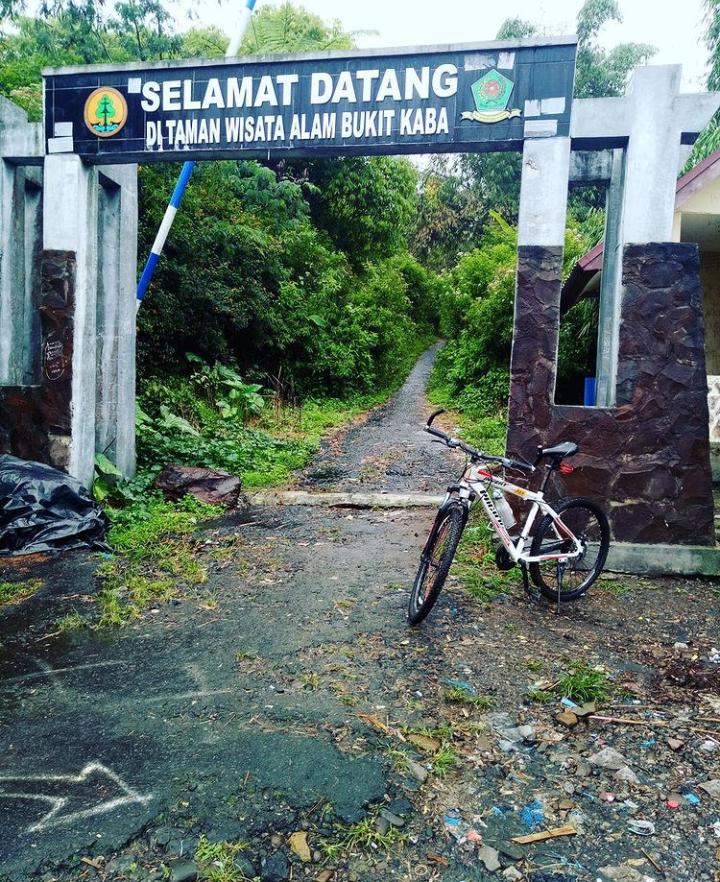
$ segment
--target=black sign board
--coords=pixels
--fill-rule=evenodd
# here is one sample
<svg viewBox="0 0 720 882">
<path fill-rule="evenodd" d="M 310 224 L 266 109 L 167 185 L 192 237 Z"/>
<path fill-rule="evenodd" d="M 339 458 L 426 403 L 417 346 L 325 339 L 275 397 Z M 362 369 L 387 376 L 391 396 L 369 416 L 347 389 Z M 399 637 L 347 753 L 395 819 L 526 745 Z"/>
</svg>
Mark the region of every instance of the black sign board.
<svg viewBox="0 0 720 882">
<path fill-rule="evenodd" d="M 45 122 L 48 153 L 74 153 L 97 163 L 211 158 L 411 153 L 519 149 L 526 137 L 568 136 L 575 69 L 576 42 L 573 37 L 440 48 L 331 53 L 291 58 L 93 66 L 44 71 Z"/>
</svg>

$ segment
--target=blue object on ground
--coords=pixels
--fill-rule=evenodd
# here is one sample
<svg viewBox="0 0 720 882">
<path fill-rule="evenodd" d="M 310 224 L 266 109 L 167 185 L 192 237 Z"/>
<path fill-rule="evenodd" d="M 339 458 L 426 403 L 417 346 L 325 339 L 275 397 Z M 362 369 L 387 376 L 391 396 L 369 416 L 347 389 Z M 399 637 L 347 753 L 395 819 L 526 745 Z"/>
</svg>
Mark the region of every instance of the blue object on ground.
<svg viewBox="0 0 720 882">
<path fill-rule="evenodd" d="M 545 818 L 542 804 L 539 800 L 535 800 L 524 808 L 520 813 L 523 823 L 529 828 L 534 828 L 542 824 Z"/>
<path fill-rule="evenodd" d="M 684 797 L 690 804 L 695 805 L 699 805 L 701 801 L 697 795 L 693 793 L 687 793 Z"/>
</svg>

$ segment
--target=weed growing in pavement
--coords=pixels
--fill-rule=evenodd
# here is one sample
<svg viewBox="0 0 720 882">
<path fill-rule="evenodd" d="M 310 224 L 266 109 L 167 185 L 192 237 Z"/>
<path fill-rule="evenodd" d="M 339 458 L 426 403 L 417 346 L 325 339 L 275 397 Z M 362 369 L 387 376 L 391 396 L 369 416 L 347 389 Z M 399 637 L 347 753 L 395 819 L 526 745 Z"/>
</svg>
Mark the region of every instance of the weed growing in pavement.
<svg viewBox="0 0 720 882">
<path fill-rule="evenodd" d="M 90 627 L 91 623 L 90 619 L 77 612 L 73 612 L 64 616 L 55 622 L 55 631 L 58 633 L 64 633 L 86 629 Z"/>
<path fill-rule="evenodd" d="M 101 586 L 97 598 L 98 616 L 92 620 L 78 614 L 67 616 L 55 624 L 59 630 L 68 631 L 89 627 L 100 629 L 121 627 L 141 617 L 145 610 L 155 605 L 168 602 L 182 586 L 199 586 L 207 580 L 207 573 L 196 557 L 190 540 L 201 521 L 217 515 L 221 509 L 200 503 L 193 497 L 188 496 L 176 503 L 169 503 L 157 498 L 146 498 L 123 509 L 107 509 L 112 523 L 109 540 L 117 553 L 112 559 L 102 562 L 95 572 Z"/>
<path fill-rule="evenodd" d="M 221 842 L 212 844 L 203 834 L 200 838 L 194 857 L 199 869 L 198 878 L 202 882 L 244 882 L 248 878 L 237 864 L 236 860 L 238 855 L 248 847 L 243 842 L 233 843 Z"/>
<path fill-rule="evenodd" d="M 334 842 L 324 841 L 320 844 L 325 861 L 331 863 L 335 862 L 344 854 L 358 850 L 369 851 L 375 851 L 382 850 L 389 853 L 393 847 L 402 843 L 407 837 L 394 827 L 390 827 L 385 833 L 381 833 L 376 826 L 376 818 L 368 817 L 356 824 L 339 830 L 338 840 Z"/>
<path fill-rule="evenodd" d="M 27 599 L 38 591 L 44 584 L 42 580 L 38 579 L 33 579 L 22 582 L 12 582 L 0 581 L 0 606 L 5 604 L 14 603 Z"/>
<path fill-rule="evenodd" d="M 532 672 L 538 672 L 542 670 L 543 666 L 543 662 L 539 659 L 527 659 L 525 663 L 525 667 Z"/>
<path fill-rule="evenodd" d="M 459 758 L 455 749 L 449 744 L 444 744 L 430 759 L 434 773 L 440 777 L 443 777 L 457 766 L 459 762 Z"/>
<path fill-rule="evenodd" d="M 610 696 L 613 690 L 606 673 L 580 661 L 569 664 L 568 673 L 559 679 L 552 691 L 557 695 L 568 698 L 579 703 L 605 700 Z"/>
<path fill-rule="evenodd" d="M 319 675 L 315 672 L 304 672 L 300 678 L 304 688 L 308 691 L 314 691 L 319 687 L 320 683 Z"/>
<path fill-rule="evenodd" d="M 541 704 L 549 704 L 555 697 L 553 692 L 549 690 L 545 690 L 534 688 L 527 689 L 526 696 L 525 696 L 527 700 Z"/>
<path fill-rule="evenodd" d="M 237 652 L 235 657 L 238 662 L 251 661 L 255 660 L 258 658 L 257 654 L 251 652 L 243 651 Z"/>
<path fill-rule="evenodd" d="M 487 522 L 481 519 L 480 513 L 471 513 L 471 523 L 464 532 L 457 554 L 457 574 L 465 589 L 472 596 L 483 603 L 489 603 L 497 596 L 509 592 L 513 583 L 512 575 L 498 571 L 495 562 L 493 547 L 493 534 Z"/>
<path fill-rule="evenodd" d="M 491 705 L 491 701 L 488 696 L 480 695 L 474 695 L 466 689 L 459 686 L 451 686 L 444 691 L 444 698 L 446 702 L 469 705 L 479 710 L 487 710 Z"/>
<path fill-rule="evenodd" d="M 405 772 L 409 771 L 411 758 L 408 753 L 400 749 L 392 748 L 388 748 L 385 754 L 398 772 Z"/>
</svg>

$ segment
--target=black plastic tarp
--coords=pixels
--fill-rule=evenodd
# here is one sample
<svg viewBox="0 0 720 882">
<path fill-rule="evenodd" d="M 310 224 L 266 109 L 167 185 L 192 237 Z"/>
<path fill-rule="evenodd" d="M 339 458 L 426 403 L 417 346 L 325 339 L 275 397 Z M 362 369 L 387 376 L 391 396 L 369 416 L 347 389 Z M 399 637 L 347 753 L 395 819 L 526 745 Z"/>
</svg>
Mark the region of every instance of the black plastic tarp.
<svg viewBox="0 0 720 882">
<path fill-rule="evenodd" d="M 108 519 L 80 482 L 64 473 L 44 464 L 24 461 L 8 455 L 0 455 L 0 555 L 14 555 L 58 551 L 84 547 L 96 550 L 109 551 L 105 541 L 109 525 Z"/>
</svg>

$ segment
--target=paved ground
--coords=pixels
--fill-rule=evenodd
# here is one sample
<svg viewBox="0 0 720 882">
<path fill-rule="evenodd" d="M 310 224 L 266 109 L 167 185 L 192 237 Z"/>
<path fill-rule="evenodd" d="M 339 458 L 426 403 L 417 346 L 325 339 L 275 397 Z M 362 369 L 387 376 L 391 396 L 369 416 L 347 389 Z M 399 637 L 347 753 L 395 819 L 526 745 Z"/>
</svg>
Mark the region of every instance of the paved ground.
<svg viewBox="0 0 720 882">
<path fill-rule="evenodd" d="M 207 586 L 117 632 L 51 636 L 55 619 L 93 597 L 95 561 L 79 555 L 27 565 L 27 575 L 44 577 L 47 585 L 34 599 L 0 619 L 0 880 L 138 880 L 194 878 L 199 841 L 247 843 L 231 871 L 199 861 L 202 879 L 235 882 L 245 873 L 271 882 L 289 878 L 344 882 L 518 879 L 545 882 L 604 879 L 712 880 L 720 866 L 720 801 L 698 786 L 720 776 L 720 679 L 710 660 L 720 621 L 720 588 L 710 583 L 612 579 L 561 616 L 527 601 L 512 573 L 510 590 L 483 607 L 454 579 L 424 628 L 409 632 L 403 619 L 407 593 L 430 517 L 428 511 L 354 511 L 295 507 L 245 512 L 209 526 L 196 547 L 210 574 Z M 455 471 L 442 448 L 430 445 L 417 426 L 430 410 L 422 394 L 432 353 L 421 361 L 403 390 L 388 406 L 326 447 L 301 484 L 325 489 L 434 490 Z M 603 709 L 607 716 L 637 719 L 640 726 L 586 721 L 571 729 L 557 722 L 558 699 L 542 705 L 525 700 L 529 686 L 541 694 L 574 659 L 606 667 L 616 690 Z M 619 750 L 636 779 L 622 780 L 589 760 L 606 745 Z M 513 836 L 569 825 L 577 833 L 530 846 L 512 843 Z M 449 701 L 447 680 L 460 680 L 490 700 Z M 288 845 L 292 833 L 306 833 L 312 860 L 303 864 Z M 645 838 L 630 830 L 633 821 L 652 820 L 654 834 Z"/>
</svg>

